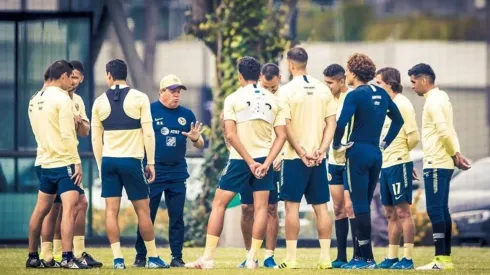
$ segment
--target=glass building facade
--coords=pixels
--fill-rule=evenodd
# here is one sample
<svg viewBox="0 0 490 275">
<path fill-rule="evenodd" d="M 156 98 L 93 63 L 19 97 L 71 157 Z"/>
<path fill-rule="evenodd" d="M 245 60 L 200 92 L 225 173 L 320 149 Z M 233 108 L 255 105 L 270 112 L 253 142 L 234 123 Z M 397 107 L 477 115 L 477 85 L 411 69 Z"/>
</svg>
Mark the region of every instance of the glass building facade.
<svg viewBox="0 0 490 275">
<path fill-rule="evenodd" d="M 34 167 L 36 144 L 28 118 L 28 103 L 32 95 L 43 87 L 43 76 L 46 69 L 53 62 L 60 59 L 81 61 L 87 68 L 91 67 L 91 44 L 92 0 L 68 1 L 46 0 L 9 0 L 0 2 L 0 181 L 0 239 L 7 240 L 27 238 L 29 219 L 36 201 L 39 184 Z M 94 177 L 92 173 L 96 170 L 91 151 L 90 138 L 80 138 L 79 151 L 83 159 L 84 185 L 89 192 Z M 85 73 L 85 79 L 77 91 L 84 101 L 88 112 L 90 112 L 93 99 L 93 77 L 90 68 Z"/>
</svg>

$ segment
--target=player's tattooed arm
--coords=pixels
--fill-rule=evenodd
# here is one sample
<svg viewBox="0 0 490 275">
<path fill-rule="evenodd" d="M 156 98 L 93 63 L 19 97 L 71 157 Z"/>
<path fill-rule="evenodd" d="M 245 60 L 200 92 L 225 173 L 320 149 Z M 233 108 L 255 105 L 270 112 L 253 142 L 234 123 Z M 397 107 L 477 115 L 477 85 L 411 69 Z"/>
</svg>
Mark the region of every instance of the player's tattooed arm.
<svg viewBox="0 0 490 275">
<path fill-rule="evenodd" d="M 224 112 L 222 112 L 220 116 L 220 123 L 223 133 L 223 134 L 225 145 L 227 148 L 231 148 L 229 147 L 231 146 L 227 138 L 226 137 L 226 132 L 224 120 Z"/>
</svg>

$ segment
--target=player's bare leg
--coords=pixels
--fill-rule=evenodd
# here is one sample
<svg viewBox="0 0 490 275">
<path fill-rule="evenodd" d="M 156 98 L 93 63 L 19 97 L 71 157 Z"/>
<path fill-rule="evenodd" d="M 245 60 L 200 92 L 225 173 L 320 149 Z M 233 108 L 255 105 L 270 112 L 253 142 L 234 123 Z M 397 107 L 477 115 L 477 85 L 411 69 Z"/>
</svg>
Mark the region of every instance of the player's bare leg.
<svg viewBox="0 0 490 275">
<path fill-rule="evenodd" d="M 320 255 L 318 267 L 320 269 L 327 269 L 332 268 L 331 264 L 330 255 L 331 232 L 332 230 L 332 222 L 329 216 L 327 202 L 322 204 L 312 205 L 316 216 L 317 227 L 319 238 L 320 246 L 321 250 Z"/>
<path fill-rule="evenodd" d="M 118 222 L 118 218 L 120 207 L 120 203 L 121 197 L 111 197 L 105 199 L 106 203 L 105 217 L 106 233 L 108 237 L 111 247 L 113 254 L 114 259 L 124 259 L 122 252 L 120 248 L 120 231 Z M 123 266 L 120 267 L 123 268 Z"/>
<path fill-rule="evenodd" d="M 251 247 L 252 231 L 254 219 L 254 208 L 253 204 L 242 204 L 241 207 L 242 212 L 241 221 L 241 228 L 245 247 L 247 251 L 247 255 Z"/>
<path fill-rule="evenodd" d="M 404 246 L 403 257 L 401 261 L 393 266 L 393 268 L 400 269 L 412 269 L 414 266 L 412 258 L 414 245 L 415 227 L 414 221 L 411 214 L 410 210 L 410 206 L 408 203 L 404 203 L 395 206 L 396 213 L 402 228 L 403 228 L 403 232 Z"/>
<path fill-rule="evenodd" d="M 76 190 L 72 190 L 63 193 L 60 195 L 62 203 L 63 208 L 62 212 L 61 231 L 61 240 L 62 244 L 63 258 L 61 264 L 62 267 L 70 267 L 72 262 L 74 261 L 73 252 L 73 240 L 74 228 L 76 209 L 78 202 L 79 196 L 79 192 Z"/>
<path fill-rule="evenodd" d="M 277 268 L 296 268 L 296 260 L 297 240 L 300 228 L 299 213 L 300 203 L 297 202 L 285 201 L 285 210 L 286 214 L 285 221 L 286 248 L 286 257 L 284 261 L 277 266 Z"/>
<path fill-rule="evenodd" d="M 53 247 L 53 256 L 56 261 L 61 261 L 62 256 L 61 237 L 61 225 L 63 208 L 61 202 L 60 204 L 60 208 L 57 219 L 56 220 L 54 232 Z"/>
<path fill-rule="evenodd" d="M 347 263 L 347 256 L 346 252 L 347 244 L 347 239 L 349 228 L 349 223 L 345 206 L 344 191 L 343 185 L 329 185 L 331 195 L 333 204 L 335 221 L 335 226 L 337 242 L 337 257 L 332 264 L 334 268 L 340 268 L 342 265 Z"/>
<path fill-rule="evenodd" d="M 86 216 L 88 208 L 88 202 L 85 194 L 80 194 L 76 212 L 75 223 L 74 236 L 74 240 L 73 244 L 74 248 L 74 256 L 82 261 L 85 261 L 88 266 L 95 267 L 102 267 L 102 263 L 95 260 L 90 254 L 86 253 L 85 244 L 85 236 L 86 220 Z"/>
<path fill-rule="evenodd" d="M 37 200 L 36 205 L 30 219 L 29 226 L 29 254 L 28 259 L 26 263 L 26 267 L 30 268 L 30 267 L 34 268 L 39 267 L 41 263 L 39 258 L 38 251 L 39 244 L 43 221 L 46 216 L 49 212 L 52 207 L 55 197 L 55 195 L 49 194 L 39 191 Z"/>
<path fill-rule="evenodd" d="M 204 269 L 211 269 L 215 267 L 215 262 L 214 260 L 216 248 L 223 228 L 224 218 L 226 207 L 236 194 L 235 192 L 219 189 L 217 189 L 212 205 L 212 210 L 208 222 L 207 230 L 206 243 L 204 254 L 197 261 L 185 264 L 185 268 Z"/>
<path fill-rule="evenodd" d="M 261 247 L 267 229 L 268 207 L 268 203 L 269 195 L 270 191 L 259 191 L 253 192 L 254 202 L 254 219 L 252 231 L 252 238 L 251 247 L 247 257 L 246 268 L 257 268 L 257 254 Z"/>
<path fill-rule="evenodd" d="M 60 212 L 61 204 L 57 203 L 54 203 L 51 209 L 45 218 L 42 225 L 41 236 L 42 243 L 41 244 L 41 258 L 47 263 L 52 263 L 53 259 L 53 240 L 55 233 L 55 229 L 58 216 Z"/>
<path fill-rule="evenodd" d="M 131 201 L 133 205 L 138 218 L 138 228 L 147 249 L 148 263 L 149 268 L 168 268 L 171 267 L 164 262 L 164 261 L 159 258 L 156 247 L 154 229 L 153 223 L 151 219 L 150 213 L 149 198 L 144 199 Z"/>
<path fill-rule="evenodd" d="M 402 224 L 401 224 L 394 206 L 384 206 L 385 211 L 385 215 L 387 219 L 388 223 L 388 235 L 389 243 L 388 254 L 387 258 L 377 265 L 380 268 L 387 269 L 394 265 L 398 260 L 398 254 L 402 232 Z"/>
<path fill-rule="evenodd" d="M 266 251 L 264 259 L 264 266 L 268 266 L 267 261 L 270 261 L 270 267 L 275 266 L 275 262 L 273 259 L 274 253 L 277 243 L 277 238 L 279 227 L 278 211 L 277 210 L 278 204 L 269 204 L 268 207 L 267 229 L 266 232 Z"/>
</svg>

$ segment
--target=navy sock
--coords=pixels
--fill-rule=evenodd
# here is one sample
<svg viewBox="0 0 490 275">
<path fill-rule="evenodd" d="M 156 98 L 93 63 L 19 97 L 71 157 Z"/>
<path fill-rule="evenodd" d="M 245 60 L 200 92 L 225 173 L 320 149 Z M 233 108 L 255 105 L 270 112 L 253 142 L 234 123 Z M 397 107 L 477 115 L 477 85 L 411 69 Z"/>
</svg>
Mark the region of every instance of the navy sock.
<svg viewBox="0 0 490 275">
<path fill-rule="evenodd" d="M 435 247 L 435 256 L 441 256 L 446 255 L 446 239 L 445 235 L 446 227 L 445 222 L 439 222 L 437 223 L 433 223 L 433 239 Z"/>
<path fill-rule="evenodd" d="M 361 258 L 361 256 L 358 242 L 357 233 L 356 219 L 355 218 L 353 219 L 349 219 L 351 229 L 351 233 L 353 245 L 353 258 Z"/>
<path fill-rule="evenodd" d="M 73 259 L 74 257 L 73 252 L 71 251 L 67 251 L 69 252 L 63 252 L 62 254 L 62 258 L 67 260 L 69 261 Z"/>
<path fill-rule="evenodd" d="M 451 249 L 452 231 L 452 221 L 449 216 L 449 220 L 446 220 L 445 223 L 445 251 L 444 255 L 449 256 L 451 255 Z"/>
<path fill-rule="evenodd" d="M 357 236 L 361 254 L 364 260 L 369 262 L 374 260 L 371 242 L 371 224 L 370 213 L 363 213 L 359 214 L 356 214 Z"/>
<path fill-rule="evenodd" d="M 347 245 L 347 239 L 349 228 L 349 222 L 347 218 L 343 218 L 345 219 L 335 220 L 335 225 L 337 241 L 337 248 L 338 252 L 337 256 L 337 260 L 346 261 L 347 261 L 346 249 Z"/>
<path fill-rule="evenodd" d="M 28 255 L 29 258 L 34 258 L 39 259 L 39 256 L 38 252 L 30 252 Z"/>
</svg>

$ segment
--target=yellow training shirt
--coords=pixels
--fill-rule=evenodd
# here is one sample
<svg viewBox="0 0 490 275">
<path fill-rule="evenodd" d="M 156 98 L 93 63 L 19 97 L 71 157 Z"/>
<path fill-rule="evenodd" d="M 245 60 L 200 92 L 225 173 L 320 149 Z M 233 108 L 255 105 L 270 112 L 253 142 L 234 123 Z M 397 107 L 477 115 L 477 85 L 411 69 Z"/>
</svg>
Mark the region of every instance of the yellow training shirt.
<svg viewBox="0 0 490 275">
<path fill-rule="evenodd" d="M 31 122 L 38 146 L 38 156 L 42 156 L 41 159 L 36 159 L 36 164 L 42 165 L 42 168 L 56 168 L 80 163 L 77 147 L 78 145 L 73 116 L 73 103 L 67 92 L 58 87 L 50 86 L 43 91 L 38 92 L 31 101 L 29 110 Z"/>
<path fill-rule="evenodd" d="M 73 112 L 75 116 L 81 116 L 82 119 L 88 122 L 90 122 L 86 114 L 86 110 L 82 97 L 75 93 L 73 95 Z"/>
<path fill-rule="evenodd" d="M 447 93 L 435 87 L 424 95 L 426 100 L 423 111 L 422 122 L 422 140 L 424 155 L 424 169 L 429 168 L 437 168 L 454 169 L 455 166 L 450 154 L 456 152 L 447 152 L 444 145 L 436 126 L 441 123 L 445 123 L 450 134 L 451 140 L 457 153 L 459 151 L 459 143 L 453 121 L 453 113 L 452 106 Z"/>
<path fill-rule="evenodd" d="M 330 90 L 327 86 L 320 81 L 308 75 L 304 76 L 296 76 L 290 82 L 279 89 L 278 94 L 285 107 L 286 113 L 286 118 L 291 120 L 292 129 L 296 140 L 306 151 L 310 153 L 320 148 L 323 137 L 324 128 L 326 127 L 326 118 L 336 114 L 337 108 Z M 293 147 L 287 142 L 284 159 L 290 160 L 299 158 Z"/>
<path fill-rule="evenodd" d="M 224 104 L 224 120 L 232 120 L 236 122 L 237 134 L 241 142 L 252 158 L 266 157 L 271 149 L 274 127 L 278 126 L 285 125 L 285 116 L 284 111 L 277 97 L 267 90 L 262 88 L 255 84 L 251 84 L 240 88 L 238 90 L 226 97 Z M 231 145 L 229 159 L 243 159 L 237 151 Z"/>
<path fill-rule="evenodd" d="M 390 167 L 399 164 L 406 163 L 411 161 L 410 154 L 408 148 L 408 134 L 418 130 L 416 119 L 415 111 L 413 106 L 409 99 L 402 94 L 397 94 L 393 100 L 400 112 L 404 121 L 403 127 L 390 145 L 383 151 L 383 161 L 382 168 Z M 391 120 L 387 117 L 386 117 L 381 136 L 381 141 L 384 139 L 391 125 Z"/>
</svg>

